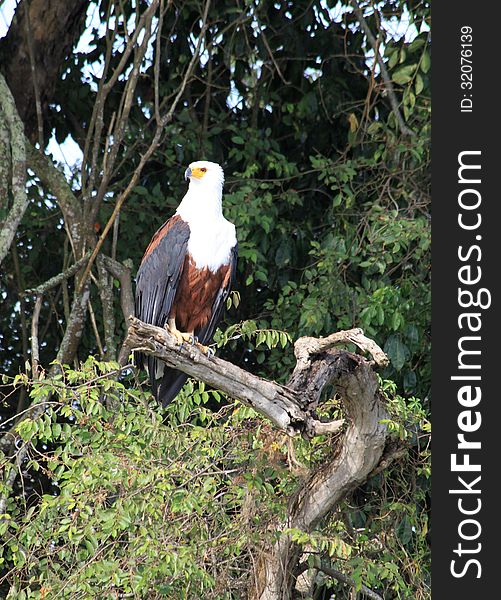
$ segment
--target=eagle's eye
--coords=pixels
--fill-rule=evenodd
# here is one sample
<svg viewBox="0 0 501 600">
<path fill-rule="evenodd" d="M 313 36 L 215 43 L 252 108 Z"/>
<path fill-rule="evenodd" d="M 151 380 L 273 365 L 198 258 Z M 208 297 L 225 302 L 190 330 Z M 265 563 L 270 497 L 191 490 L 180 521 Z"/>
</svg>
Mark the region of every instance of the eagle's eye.
<svg viewBox="0 0 501 600">
<path fill-rule="evenodd" d="M 200 169 L 204 174 L 207 170 L 207 168 L 203 167 Z"/>
</svg>

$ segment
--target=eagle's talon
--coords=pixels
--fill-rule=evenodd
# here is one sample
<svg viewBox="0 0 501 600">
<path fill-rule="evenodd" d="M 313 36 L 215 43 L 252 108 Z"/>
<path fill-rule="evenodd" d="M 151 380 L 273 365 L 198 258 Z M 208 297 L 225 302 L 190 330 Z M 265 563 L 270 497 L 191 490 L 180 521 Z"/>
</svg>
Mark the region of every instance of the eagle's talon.
<svg viewBox="0 0 501 600">
<path fill-rule="evenodd" d="M 195 337 L 191 333 L 187 333 L 179 331 L 175 325 L 175 321 L 169 320 L 165 326 L 165 329 L 174 337 L 176 341 L 176 345 L 181 346 L 186 342 L 191 345 L 195 345 Z"/>
<path fill-rule="evenodd" d="M 185 342 L 190 345 L 194 345 L 194 339 L 192 335 L 188 333 L 181 332 L 180 336 L 181 335 L 183 342 Z"/>
<path fill-rule="evenodd" d="M 211 358 L 215 355 L 215 351 L 210 347 L 197 342 L 196 344 L 200 351 L 204 354 L 209 358 Z"/>
<path fill-rule="evenodd" d="M 178 331 L 169 331 L 170 334 L 175 338 L 175 342 L 177 346 L 182 346 L 184 341 L 183 338 Z"/>
</svg>

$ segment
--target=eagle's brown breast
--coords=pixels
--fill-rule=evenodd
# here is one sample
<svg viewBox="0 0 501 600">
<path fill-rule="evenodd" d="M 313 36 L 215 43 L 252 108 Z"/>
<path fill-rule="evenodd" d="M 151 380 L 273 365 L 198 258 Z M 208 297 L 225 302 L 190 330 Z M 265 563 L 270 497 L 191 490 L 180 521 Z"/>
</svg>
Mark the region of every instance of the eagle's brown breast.
<svg viewBox="0 0 501 600">
<path fill-rule="evenodd" d="M 177 328 L 181 331 L 198 333 L 196 332 L 206 325 L 209 321 L 213 312 L 213 305 L 219 291 L 228 285 L 231 274 L 230 264 L 222 265 L 215 273 L 206 268 L 198 269 L 188 253 L 185 258 L 176 294 L 169 317 L 175 319 Z"/>
</svg>

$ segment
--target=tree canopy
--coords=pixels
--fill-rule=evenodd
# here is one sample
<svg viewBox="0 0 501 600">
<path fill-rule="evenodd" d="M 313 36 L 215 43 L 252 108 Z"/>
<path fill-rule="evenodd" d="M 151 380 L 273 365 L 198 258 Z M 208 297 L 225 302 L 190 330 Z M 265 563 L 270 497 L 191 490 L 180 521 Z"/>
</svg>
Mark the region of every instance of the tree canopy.
<svg viewBox="0 0 501 600">
<path fill-rule="evenodd" d="M 335 598 L 429 598 L 430 179 L 430 2 L 407 0 L 368 2 L 225 0 L 214 2 L 158 0 L 112 1 L 21 0 L 7 34 L 0 42 L 0 416 L 3 481 L 0 485 L 0 591 L 8 598 L 200 598 L 241 598 L 249 596 L 255 559 L 276 534 L 275 521 L 284 519 L 297 486 L 335 453 L 336 436 L 289 440 L 249 408 L 192 379 L 164 416 L 153 402 L 142 374 L 119 370 L 120 349 L 131 310 L 131 283 L 150 237 L 175 210 L 185 191 L 184 168 L 197 158 L 219 162 L 225 170 L 224 214 L 236 225 L 239 247 L 236 285 L 215 340 L 220 356 L 255 374 L 285 384 L 295 362 L 292 341 L 302 336 L 326 336 L 337 330 L 360 327 L 384 349 L 390 363 L 378 373 L 390 417 L 387 424 L 399 459 L 379 468 L 312 531 L 288 531 L 303 553 L 304 573 L 296 574 L 295 597 Z M 78 161 L 68 167 L 49 158 L 46 147 L 71 139 L 78 148 Z M 337 394 L 322 407 L 325 416 L 344 415 Z M 9 447 L 16 420 L 19 444 Z M 41 411 L 26 413 L 27 407 L 39 404 Z"/>
</svg>

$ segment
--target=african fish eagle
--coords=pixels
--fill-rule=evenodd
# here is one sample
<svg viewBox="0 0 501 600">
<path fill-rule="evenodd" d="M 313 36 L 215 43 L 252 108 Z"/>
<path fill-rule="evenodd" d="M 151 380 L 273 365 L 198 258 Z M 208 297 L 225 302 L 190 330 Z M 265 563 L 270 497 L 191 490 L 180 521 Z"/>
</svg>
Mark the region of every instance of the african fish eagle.
<svg viewBox="0 0 501 600">
<path fill-rule="evenodd" d="M 222 194 L 224 174 L 220 165 L 207 161 L 198 161 L 190 164 L 184 174 L 189 183 L 189 187 L 175 214 L 156 232 L 146 250 L 137 274 L 135 304 L 136 316 L 144 322 L 166 328 L 176 339 L 179 344 L 185 342 L 196 343 L 207 351 L 204 345 L 210 343 L 216 327 L 220 319 L 234 277 L 237 257 L 237 243 L 235 226 L 224 217 L 222 211 Z M 138 366 L 147 368 L 153 394 L 164 407 L 177 395 L 186 380 L 187 375 L 169 367 L 154 357 L 141 355 L 137 357 Z"/>
</svg>

